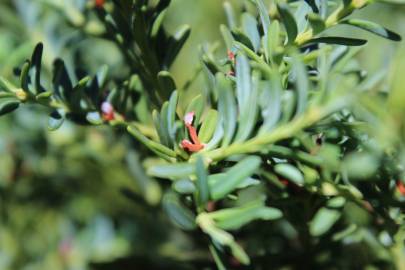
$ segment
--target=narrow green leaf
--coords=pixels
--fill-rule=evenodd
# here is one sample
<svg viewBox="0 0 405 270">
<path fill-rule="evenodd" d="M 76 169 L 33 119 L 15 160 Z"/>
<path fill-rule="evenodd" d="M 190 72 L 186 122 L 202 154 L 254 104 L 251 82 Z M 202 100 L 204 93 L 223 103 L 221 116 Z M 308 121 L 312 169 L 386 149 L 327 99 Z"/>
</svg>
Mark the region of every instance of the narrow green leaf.
<svg viewBox="0 0 405 270">
<path fill-rule="evenodd" d="M 193 213 L 188 209 L 182 205 L 180 201 L 176 195 L 172 193 L 168 193 L 164 195 L 162 203 L 163 204 L 163 208 L 170 219 L 174 224 L 184 230 L 192 230 L 196 228 L 195 217 Z"/>
<path fill-rule="evenodd" d="M 20 102 L 18 99 L 14 98 L 1 98 L 0 101 L 0 116 L 11 112 L 15 110 L 19 107 L 20 103 Z"/>
<path fill-rule="evenodd" d="M 302 174 L 297 168 L 290 164 L 284 163 L 286 164 L 278 164 L 274 166 L 274 171 L 278 174 L 290 180 L 299 185 L 305 184 L 304 183 L 304 178 Z"/>
<path fill-rule="evenodd" d="M 195 191 L 196 193 L 196 187 L 193 181 L 192 181 L 188 179 L 182 179 L 175 181 L 173 184 L 173 189 L 177 192 L 181 194 L 193 194 Z"/>
<path fill-rule="evenodd" d="M 217 182 L 211 189 L 211 197 L 216 200 L 223 198 L 237 188 L 239 184 L 243 182 L 246 178 L 250 176 L 259 168 L 261 161 L 259 157 L 255 156 L 250 156 L 245 158 L 239 162 L 234 166 L 227 171 L 226 172 L 222 180 Z"/>
<path fill-rule="evenodd" d="M 55 110 L 49 115 L 48 124 L 48 130 L 53 131 L 57 130 L 63 123 L 64 121 L 64 117 L 56 110 Z"/>
<path fill-rule="evenodd" d="M 198 136 L 199 138 L 202 143 L 208 143 L 209 141 L 212 137 L 214 133 L 217 126 L 218 120 L 218 112 L 212 109 L 208 111 L 208 112 L 202 123 Z"/>
<path fill-rule="evenodd" d="M 342 166 L 342 170 L 350 179 L 355 180 L 362 180 L 360 179 L 368 180 L 372 180 L 373 176 L 377 170 L 379 165 L 379 162 L 377 157 L 371 154 L 359 152 L 360 153 L 352 153 L 346 156 L 343 161 Z"/>
<path fill-rule="evenodd" d="M 246 35 L 249 39 L 251 43 L 253 46 L 254 51 L 257 52 L 260 46 L 260 37 L 257 26 L 257 22 L 255 18 L 256 17 L 254 17 L 248 13 L 243 13 L 242 16 L 242 24 L 243 30 Z"/>
<path fill-rule="evenodd" d="M 236 65 L 235 69 L 236 75 L 236 94 L 238 105 L 239 112 L 243 112 L 249 105 L 249 102 L 248 98 L 251 92 L 251 77 L 250 66 L 248 58 L 244 54 L 239 54 L 236 58 Z"/>
<path fill-rule="evenodd" d="M 340 37 L 331 36 L 327 37 L 314 38 L 305 43 L 305 45 L 307 45 L 317 43 L 336 44 L 340 45 L 353 46 L 361 46 L 367 43 L 367 40 L 361 39 L 352 38 Z"/>
<path fill-rule="evenodd" d="M 341 216 L 341 212 L 340 211 L 326 208 L 321 208 L 316 214 L 312 220 L 310 224 L 310 231 L 311 235 L 316 236 L 320 236 L 327 232 L 336 222 L 340 217 Z"/>
<path fill-rule="evenodd" d="M 277 6 L 284 25 L 286 29 L 287 33 L 288 40 L 288 44 L 293 44 L 297 36 L 298 32 L 298 28 L 295 20 L 289 9 L 287 4 L 278 4 Z"/>
<path fill-rule="evenodd" d="M 294 95 L 294 92 L 290 91 L 283 91 L 282 102 L 282 117 L 281 122 L 285 123 L 289 121 L 291 119 L 295 109 L 296 103 L 296 95 Z"/>
<path fill-rule="evenodd" d="M 161 131 L 164 137 L 167 138 L 167 145 L 165 146 L 171 147 L 173 146 L 173 142 L 171 139 L 169 128 L 168 118 L 169 112 L 169 102 L 165 101 L 167 102 L 164 102 L 160 113 L 160 121 Z"/>
<path fill-rule="evenodd" d="M 295 85 L 297 96 L 297 104 L 295 116 L 296 117 L 300 116 L 305 110 L 307 106 L 307 102 L 309 87 L 309 81 L 306 68 L 302 61 L 298 58 L 297 54 L 293 56 L 292 66 L 292 70 L 295 77 Z"/>
<path fill-rule="evenodd" d="M 239 207 L 230 208 L 216 211 L 208 214 L 211 218 L 215 220 L 217 226 L 222 229 L 227 230 L 235 230 L 239 229 L 245 225 L 255 220 L 273 220 L 278 219 L 282 217 L 282 212 L 278 209 L 264 206 L 264 200 L 259 199 Z"/>
<path fill-rule="evenodd" d="M 102 65 L 97 72 L 96 76 L 97 82 L 99 88 L 103 88 L 105 85 L 107 81 L 108 70 L 108 66 L 106 65 Z"/>
<path fill-rule="evenodd" d="M 63 99 L 68 99 L 69 101 L 70 96 L 72 93 L 73 86 L 66 67 L 64 62 L 60 59 L 56 59 L 54 63 L 53 79 L 52 79 L 54 91 L 57 97 Z"/>
<path fill-rule="evenodd" d="M 197 95 L 197 96 L 193 98 L 187 107 L 186 111 L 185 111 L 186 113 L 193 112 L 194 112 L 194 124 L 197 125 L 199 124 L 201 116 L 203 112 L 205 103 L 202 95 Z"/>
<path fill-rule="evenodd" d="M 0 77 L 0 90 L 2 90 L 12 93 L 14 93 L 17 88 L 15 85 L 14 85 L 9 81 L 3 77 Z"/>
<path fill-rule="evenodd" d="M 224 146 L 229 145 L 234 135 L 236 127 L 236 122 L 237 114 L 235 100 L 231 83 L 222 73 L 218 73 L 216 77 L 217 78 L 218 98 L 218 110 L 222 120 L 223 125 L 224 133 L 222 144 Z"/>
<path fill-rule="evenodd" d="M 226 173 L 216 173 L 218 174 L 213 174 L 209 175 L 208 181 L 210 188 L 214 187 L 220 180 L 221 182 L 226 175 L 224 174 Z M 242 181 L 236 188 L 238 189 L 242 189 L 247 187 L 260 184 L 260 181 L 251 177 L 248 177 Z"/>
<path fill-rule="evenodd" d="M 265 48 L 266 58 L 269 62 L 270 60 L 274 63 L 275 62 L 273 58 L 276 53 L 276 50 L 279 45 L 280 41 L 279 36 L 280 38 L 280 25 L 278 21 L 274 20 L 271 24 L 267 35 L 265 41 Z"/>
<path fill-rule="evenodd" d="M 248 36 L 240 30 L 236 28 L 231 31 L 231 33 L 235 41 L 237 41 L 241 43 L 253 51 L 255 50 L 252 42 Z"/>
<path fill-rule="evenodd" d="M 305 1 L 311 8 L 313 12 L 318 13 L 319 13 L 319 9 L 315 0 L 305 0 Z"/>
<path fill-rule="evenodd" d="M 217 251 L 213 245 L 209 245 L 209 249 L 215 262 L 218 269 L 219 270 L 226 270 L 226 268 L 223 262 L 222 262 L 220 257 Z"/>
<path fill-rule="evenodd" d="M 230 249 L 233 256 L 241 263 L 246 265 L 250 263 L 250 259 L 244 250 L 237 243 L 232 235 L 225 231 L 216 227 L 214 223 L 207 213 L 201 213 L 196 220 L 198 224 L 204 232 L 210 236 L 214 243 L 217 243 L 223 246 L 228 246 Z"/>
<path fill-rule="evenodd" d="M 240 109 L 239 117 L 238 122 L 238 128 L 237 133 L 235 137 L 235 142 L 242 142 L 249 138 L 255 126 L 258 109 L 258 95 L 259 79 L 261 75 L 258 71 L 253 73 L 253 79 L 247 94 L 245 97 L 246 98 L 245 102 L 243 109 Z"/>
<path fill-rule="evenodd" d="M 150 35 L 152 39 L 156 39 L 161 28 L 163 21 L 165 17 L 166 13 L 167 10 L 164 10 L 158 15 L 153 23 L 151 30 L 151 34 Z"/>
<path fill-rule="evenodd" d="M 45 91 L 47 92 L 43 92 L 39 94 L 35 97 L 37 101 L 38 100 L 39 101 L 49 99 L 52 95 L 52 91 Z"/>
<path fill-rule="evenodd" d="M 29 76 L 29 70 L 31 65 L 29 61 L 27 60 L 23 65 L 22 70 L 21 68 L 20 81 L 21 85 L 20 85 L 22 89 L 26 91 L 30 91 L 28 86 Z"/>
<path fill-rule="evenodd" d="M 32 65 L 31 67 L 33 76 L 35 77 L 30 81 L 35 81 L 35 93 L 40 93 L 45 91 L 41 85 L 41 80 L 40 82 L 41 76 L 42 57 L 43 51 L 43 45 L 42 43 L 38 43 L 35 48 L 31 57 L 31 61 Z"/>
<path fill-rule="evenodd" d="M 99 112 L 95 111 L 93 112 L 88 112 L 86 115 L 86 120 L 93 125 L 99 125 L 103 124 L 103 120 Z"/>
<path fill-rule="evenodd" d="M 376 23 L 364 20 L 358 19 L 348 19 L 341 22 L 339 23 L 344 24 L 345 24 L 357 27 L 370 32 L 387 39 L 395 41 L 401 41 L 401 36 L 394 32 L 388 29 L 383 27 L 380 25 Z"/>
<path fill-rule="evenodd" d="M 231 4 L 227 1 L 225 1 L 224 4 L 223 4 L 226 16 L 229 28 L 232 29 L 233 29 L 237 26 L 236 25 L 235 13 Z"/>
<path fill-rule="evenodd" d="M 220 31 L 221 33 L 227 48 L 227 50 L 231 50 L 233 46 L 233 43 L 234 39 L 232 35 L 230 30 L 226 26 L 221 24 L 220 27 Z"/>
<path fill-rule="evenodd" d="M 153 122 L 159 138 L 160 143 L 167 146 L 168 144 L 168 138 L 166 135 L 166 131 L 165 133 L 162 129 L 162 126 L 160 120 L 160 115 L 158 111 L 154 110 L 153 110 L 152 114 Z"/>
<path fill-rule="evenodd" d="M 176 153 L 172 150 L 168 148 L 161 144 L 151 140 L 142 134 L 136 127 L 131 125 L 127 127 L 128 132 L 132 135 L 147 147 L 154 152 L 163 158 L 168 159 L 171 157 L 175 158 L 176 157 Z"/>
<path fill-rule="evenodd" d="M 357 229 L 358 228 L 356 224 L 352 223 L 346 228 L 345 229 L 334 234 L 333 235 L 332 237 L 333 241 L 339 241 L 348 236 L 354 233 Z"/>
<path fill-rule="evenodd" d="M 260 98 L 259 103 L 261 107 L 262 111 L 263 124 L 258 133 L 261 134 L 269 131 L 276 125 L 280 118 L 281 114 L 281 100 L 282 88 L 280 75 L 276 72 L 271 72 L 269 80 L 260 83 L 259 86 L 261 88 L 260 93 Z"/>
<path fill-rule="evenodd" d="M 219 115 L 219 117 L 215 130 L 215 131 L 211 139 L 206 145 L 204 148 L 204 150 L 208 151 L 209 150 L 215 149 L 219 144 L 224 135 L 223 120 Z"/>
<path fill-rule="evenodd" d="M 157 76 L 158 82 L 161 89 L 160 94 L 161 92 L 161 97 L 164 101 L 165 100 L 169 99 L 170 96 L 177 88 L 174 80 L 169 71 L 160 71 Z"/>
<path fill-rule="evenodd" d="M 147 170 L 147 174 L 151 176 L 168 179 L 175 179 L 184 178 L 189 176 L 195 173 L 195 164 L 189 163 L 174 163 L 172 164 L 169 163 L 165 164 L 160 164 L 154 165 L 148 168 Z"/>
<path fill-rule="evenodd" d="M 168 45 L 165 58 L 164 63 L 168 69 L 176 58 L 177 55 L 185 43 L 188 38 L 190 34 L 191 30 L 189 25 L 182 25 L 171 38 Z"/>
<path fill-rule="evenodd" d="M 201 156 L 198 156 L 196 162 L 196 172 L 197 180 L 196 178 L 197 195 L 196 193 L 197 200 L 199 207 L 204 208 L 209 199 L 210 191 L 209 192 L 208 178 L 208 174 L 205 167 L 204 162 Z"/>
<path fill-rule="evenodd" d="M 174 91 L 171 96 L 169 102 L 167 113 L 167 125 L 169 136 L 173 146 L 176 142 L 176 132 L 177 128 L 175 124 L 176 112 L 177 105 L 178 101 L 178 95 L 177 91 Z"/>
<path fill-rule="evenodd" d="M 138 153 L 130 150 L 126 156 L 126 162 L 128 166 L 128 169 L 137 185 L 142 193 L 142 194 L 147 202 L 152 205 L 156 205 L 160 202 L 162 194 L 161 193 L 161 188 L 159 184 L 155 180 L 147 176 L 144 167 L 143 167 Z"/>
<path fill-rule="evenodd" d="M 314 13 L 310 13 L 309 15 L 308 13 L 308 19 L 310 23 L 313 30 L 313 34 L 315 35 L 323 31 L 326 27 L 324 20 L 320 17 L 320 15 Z"/>
<path fill-rule="evenodd" d="M 270 26 L 270 20 L 269 13 L 267 9 L 262 0 L 255 0 L 255 2 L 259 11 L 261 22 L 263 29 L 265 35 L 267 35 L 269 26 Z"/>
</svg>

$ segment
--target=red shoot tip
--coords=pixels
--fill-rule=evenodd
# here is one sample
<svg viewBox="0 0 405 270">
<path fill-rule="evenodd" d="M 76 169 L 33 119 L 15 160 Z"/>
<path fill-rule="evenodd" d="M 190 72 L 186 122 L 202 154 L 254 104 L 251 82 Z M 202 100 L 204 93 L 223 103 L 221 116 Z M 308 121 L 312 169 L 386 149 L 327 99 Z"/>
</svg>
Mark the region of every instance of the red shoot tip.
<svg viewBox="0 0 405 270">
<path fill-rule="evenodd" d="M 95 6 L 98 8 L 102 8 L 105 2 L 105 0 L 95 0 Z"/>
<path fill-rule="evenodd" d="M 188 140 L 184 139 L 183 141 L 182 139 L 181 146 L 182 148 L 189 152 L 197 152 L 204 148 L 204 145 L 202 144 L 197 144 L 193 143 Z"/>
<path fill-rule="evenodd" d="M 235 61 L 235 54 L 230 50 L 227 51 L 228 59 L 233 62 Z"/>
<path fill-rule="evenodd" d="M 405 187 L 404 183 L 400 180 L 398 180 L 397 183 L 397 189 L 401 194 L 401 195 L 405 196 Z"/>
</svg>

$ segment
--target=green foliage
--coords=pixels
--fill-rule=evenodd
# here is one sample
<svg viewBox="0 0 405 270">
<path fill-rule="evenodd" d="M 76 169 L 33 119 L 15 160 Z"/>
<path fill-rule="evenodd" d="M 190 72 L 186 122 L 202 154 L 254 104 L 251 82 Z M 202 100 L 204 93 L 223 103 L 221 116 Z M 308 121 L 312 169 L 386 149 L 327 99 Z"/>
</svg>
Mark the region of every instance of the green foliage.
<svg viewBox="0 0 405 270">
<path fill-rule="evenodd" d="M 188 88 L 179 86 L 170 69 L 190 35 L 190 26 L 184 24 L 171 34 L 165 29 L 165 19 L 171 0 L 141 1 L 124 0 L 84 3 L 78 8 L 70 5 L 65 14 L 70 27 L 77 29 L 83 39 L 94 37 L 106 41 L 122 59 L 121 68 L 116 72 L 104 65 L 94 71 L 71 55 L 64 61 L 57 57 L 50 66 L 42 44 L 38 42 L 31 56 L 16 71 L 16 77 L 0 77 L 0 115 L 26 109 L 27 105 L 37 105 L 48 114 L 48 130 L 65 134 L 72 123 L 86 126 L 86 132 L 96 132 L 95 139 L 102 141 L 109 139 L 110 146 L 93 146 L 94 142 L 73 138 L 70 144 L 55 146 L 55 157 L 49 157 L 55 169 L 51 175 L 33 177 L 37 181 L 64 179 L 53 191 L 56 197 L 76 179 L 82 200 L 66 199 L 57 206 L 30 208 L 31 220 L 38 213 L 51 211 L 56 224 L 86 224 L 84 230 L 69 238 L 83 250 L 97 248 L 83 244 L 93 231 L 102 230 L 100 238 L 112 241 L 99 244 L 109 251 L 84 255 L 79 266 L 65 255 L 63 247 L 71 252 L 70 242 L 61 246 L 61 258 L 48 269 L 62 269 L 65 262 L 69 269 L 85 269 L 91 263 L 103 264 L 119 257 L 129 257 L 133 267 L 156 268 L 161 262 L 171 269 L 241 269 L 246 265 L 252 269 L 400 268 L 404 249 L 403 213 L 405 168 L 404 123 L 402 116 L 404 95 L 396 81 L 391 85 L 379 74 L 367 74 L 353 57 L 368 40 L 329 33 L 338 25 L 356 27 L 392 41 L 401 41 L 401 36 L 374 22 L 348 17 L 372 1 L 277 1 L 267 5 L 266 1 L 245 1 L 243 10 L 235 11 L 229 2 L 223 3 L 229 26 L 220 26 L 228 56 L 214 45 L 201 48 L 200 63 L 206 86 L 189 102 L 184 98 Z M 47 186 L 24 198 L 27 178 L 20 176 L 24 167 L 15 165 L 15 176 L 10 176 L 19 183 L 1 187 L 2 216 L 9 217 L 22 206 L 12 196 L 22 196 L 26 201 L 46 199 Z M 86 195 L 95 190 L 101 195 L 90 204 L 105 205 L 111 213 L 110 219 L 90 214 L 81 223 L 78 208 L 86 207 Z M 11 235 L 18 233 L 17 221 L 7 217 L 0 225 L 0 244 L 15 241 Z M 0 255 L 0 265 L 7 269 L 25 266 L 36 254 L 26 251 L 29 255 L 19 261 L 11 255 Z M 85 186 L 88 161 L 102 181 Z M 130 255 L 152 259 L 146 266 Z M 19 159 L 35 159 L 35 150 L 32 157 L 19 153 Z M 73 161 L 75 167 L 70 172 L 63 169 Z M 134 241 L 143 241 L 139 248 L 132 248 Z M 126 180 L 114 183 L 115 174 Z M 87 48 L 78 54 L 88 54 L 93 48 Z M 72 210 L 65 216 L 61 214 L 66 208 Z M 348 260 L 353 256 L 360 256 L 358 261 Z M 28 140 L 27 147 L 36 143 Z"/>
</svg>

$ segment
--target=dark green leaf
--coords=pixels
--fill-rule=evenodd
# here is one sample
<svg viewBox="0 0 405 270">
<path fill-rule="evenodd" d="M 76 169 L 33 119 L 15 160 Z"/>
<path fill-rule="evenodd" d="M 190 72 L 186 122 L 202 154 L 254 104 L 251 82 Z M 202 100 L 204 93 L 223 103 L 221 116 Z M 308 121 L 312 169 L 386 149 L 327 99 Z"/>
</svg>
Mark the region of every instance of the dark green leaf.
<svg viewBox="0 0 405 270">
<path fill-rule="evenodd" d="M 306 3 L 310 6 L 313 11 L 313 12 L 318 13 L 319 13 L 319 9 L 317 5 L 315 0 L 305 0 Z"/>
<path fill-rule="evenodd" d="M 222 143 L 223 146 L 229 145 L 233 137 L 236 127 L 236 120 L 237 114 L 235 100 L 231 83 L 222 73 L 218 73 L 216 77 L 217 78 L 218 96 L 218 108 L 221 118 L 223 122 L 224 131 L 224 135 Z"/>
<path fill-rule="evenodd" d="M 248 13 L 243 13 L 242 16 L 242 24 L 244 33 L 245 33 L 250 40 L 252 45 L 255 52 L 259 49 L 261 40 L 260 41 L 260 36 L 258 31 L 256 18 L 254 17 Z"/>
<path fill-rule="evenodd" d="M 312 220 L 310 224 L 310 231 L 311 235 L 316 236 L 320 236 L 327 232 L 336 222 L 340 217 L 341 216 L 341 212 L 340 211 L 326 208 L 322 208 L 316 213 L 315 217 Z"/>
<path fill-rule="evenodd" d="M 169 42 L 167 49 L 166 54 L 164 61 L 165 67 L 169 68 L 175 59 L 177 55 L 181 49 L 188 38 L 191 30 L 189 25 L 182 25 L 170 39 Z"/>
<path fill-rule="evenodd" d="M 177 179 L 187 177 L 195 173 L 195 164 L 189 163 L 175 163 L 171 164 L 163 164 L 153 165 L 147 169 L 147 171 L 148 175 L 167 179 Z"/>
<path fill-rule="evenodd" d="M 260 98 L 259 103 L 262 109 L 262 113 L 263 123 L 262 127 L 260 129 L 259 133 L 269 132 L 276 124 L 279 120 L 281 115 L 281 98 L 282 90 L 281 79 L 279 73 L 273 72 L 270 76 L 269 80 L 261 82 L 259 86 L 261 88 L 260 93 Z"/>
<path fill-rule="evenodd" d="M 312 39 L 305 43 L 305 45 L 307 45 L 317 43 L 336 44 L 340 45 L 353 46 L 361 46 L 367 43 L 367 40 L 361 39 L 351 38 L 330 36 L 328 37 L 324 37 L 316 38 Z"/>
<path fill-rule="evenodd" d="M 194 182 L 188 179 L 180 179 L 182 180 L 178 180 L 173 183 L 173 189 L 177 192 L 181 194 L 191 194 L 195 192 L 196 190 L 196 188 Z"/>
<path fill-rule="evenodd" d="M 214 219 L 218 227 L 227 230 L 234 230 L 239 229 L 252 221 L 261 219 L 262 220 L 273 220 L 278 219 L 282 217 L 282 212 L 276 208 L 268 207 L 264 206 L 264 201 L 261 199 L 259 199 L 239 207 L 230 208 L 216 211 L 208 214 Z"/>
<path fill-rule="evenodd" d="M 20 103 L 20 102 L 18 99 L 14 98 L 1 98 L 0 101 L 0 116 L 11 112 L 15 110 L 19 107 Z"/>
<path fill-rule="evenodd" d="M 254 156 L 250 156 L 245 158 L 239 162 L 234 166 L 227 171 L 226 172 L 221 181 L 216 182 L 216 184 L 212 187 L 211 192 L 211 197 L 216 200 L 223 198 L 237 188 L 240 183 L 241 183 L 248 177 L 255 173 L 255 171 L 259 168 L 261 161 L 259 157 Z"/>
<path fill-rule="evenodd" d="M 319 15 L 314 13 L 310 13 L 309 15 L 308 13 L 308 19 L 310 23 L 313 30 L 313 34 L 315 35 L 325 30 L 326 26 L 324 21 Z"/>
<path fill-rule="evenodd" d="M 207 172 L 205 168 L 204 162 L 201 156 L 198 156 L 196 162 L 196 172 L 197 180 L 196 178 L 197 195 L 196 193 L 197 200 L 199 207 L 204 208 L 209 199 L 210 192 L 209 191 L 208 180 L 208 176 Z"/>
<path fill-rule="evenodd" d="M 289 9 L 287 4 L 278 4 L 277 7 L 282 19 L 282 21 L 286 29 L 288 38 L 288 44 L 293 44 L 297 36 L 298 32 L 298 28 L 295 20 Z"/>
<path fill-rule="evenodd" d="M 198 136 L 201 142 L 204 143 L 208 143 L 209 141 L 212 137 L 214 133 L 217 126 L 218 120 L 218 112 L 215 110 L 211 109 L 207 114 L 202 123 Z"/>
<path fill-rule="evenodd" d="M 267 35 L 269 26 L 270 26 L 270 20 L 269 13 L 267 9 L 262 0 L 255 0 L 255 2 L 259 11 L 261 21 L 263 29 L 265 35 Z"/>
<path fill-rule="evenodd" d="M 286 164 L 279 164 L 275 165 L 274 170 L 276 173 L 290 180 L 299 185 L 302 185 L 304 182 L 304 178 L 302 174 L 297 168 L 290 164 L 284 163 Z"/>
<path fill-rule="evenodd" d="M 372 177 L 378 169 L 379 163 L 378 159 L 370 153 L 353 153 L 346 156 L 342 164 L 342 170 L 346 173 L 349 178 L 354 180 L 357 179 L 372 179 Z"/>
<path fill-rule="evenodd" d="M 252 50 L 254 50 L 254 46 L 252 43 L 252 42 L 248 36 L 244 33 L 238 29 L 233 29 L 231 32 L 232 35 L 235 40 L 243 44 L 247 47 Z"/>
<path fill-rule="evenodd" d="M 169 193 L 164 195 L 163 200 L 163 208 L 172 222 L 177 226 L 184 230 L 192 230 L 196 228 L 195 220 L 195 216 L 190 210 L 183 206 L 177 196 L 171 193 Z"/>
<path fill-rule="evenodd" d="M 365 30 L 375 34 L 382 37 L 395 41 L 401 41 L 401 36 L 396 33 L 389 30 L 376 23 L 364 20 L 358 19 L 348 19 L 341 22 L 343 24 L 345 24 L 357 27 Z"/>
<path fill-rule="evenodd" d="M 171 94 L 171 93 L 177 89 L 174 79 L 168 71 L 160 71 L 158 74 L 158 82 L 161 89 L 162 90 L 160 92 L 162 96 L 160 97 L 164 100 L 168 100 Z"/>
<path fill-rule="evenodd" d="M 22 70 L 21 68 L 20 81 L 21 85 L 20 85 L 23 90 L 28 91 L 29 91 L 28 83 L 29 81 L 29 76 L 30 62 L 27 60 L 23 65 Z"/>
<path fill-rule="evenodd" d="M 236 23 L 235 14 L 232 5 L 227 1 L 225 1 L 224 4 L 223 4 L 226 16 L 229 28 L 232 29 L 234 29 L 236 27 Z"/>
<path fill-rule="evenodd" d="M 235 137 L 235 142 L 242 142 L 249 138 L 255 126 L 258 108 L 257 99 L 258 101 L 258 95 L 259 79 L 261 75 L 259 72 L 254 72 L 252 77 L 253 77 L 252 83 L 251 83 L 249 88 L 245 96 L 245 104 L 242 104 L 243 107 L 240 110 L 238 122 L 238 128 L 237 133 Z M 238 78 L 238 72 L 237 74 L 237 80 Z"/>
<path fill-rule="evenodd" d="M 161 144 L 151 140 L 145 136 L 134 126 L 128 126 L 127 129 L 129 133 L 146 146 L 151 150 L 160 156 L 165 159 L 169 159 L 172 157 L 176 157 L 176 153 L 172 150 L 167 147 Z"/>
<path fill-rule="evenodd" d="M 50 114 L 48 122 L 48 128 L 50 131 L 54 131 L 58 129 L 63 123 L 64 121 L 64 117 L 56 110 L 55 110 Z"/>
<path fill-rule="evenodd" d="M 193 98 L 187 107 L 186 112 L 186 113 L 190 112 L 194 112 L 194 124 L 197 125 L 199 124 L 201 116 L 203 112 L 205 103 L 202 95 L 197 95 L 197 96 Z"/>
<path fill-rule="evenodd" d="M 307 104 L 307 99 L 309 88 L 309 81 L 306 68 L 305 66 L 299 58 L 295 55 L 296 56 L 293 56 L 292 66 L 292 70 L 295 77 L 295 85 L 297 97 L 297 104 L 296 111 L 295 115 L 296 117 L 300 115 L 305 111 Z"/>
<path fill-rule="evenodd" d="M 176 132 L 177 128 L 175 124 L 176 115 L 176 111 L 178 100 L 178 96 L 177 91 L 174 91 L 171 96 L 169 102 L 167 113 L 167 125 L 169 136 L 172 142 L 172 144 L 175 144 L 176 136 Z"/>
<path fill-rule="evenodd" d="M 34 75 L 34 80 L 31 81 L 35 81 L 35 91 L 36 93 L 40 93 L 45 91 L 41 85 L 41 73 L 42 59 L 43 49 L 43 45 L 42 43 L 38 43 L 35 48 L 32 55 L 31 60 L 31 64 L 32 64 L 31 68 Z"/>
</svg>

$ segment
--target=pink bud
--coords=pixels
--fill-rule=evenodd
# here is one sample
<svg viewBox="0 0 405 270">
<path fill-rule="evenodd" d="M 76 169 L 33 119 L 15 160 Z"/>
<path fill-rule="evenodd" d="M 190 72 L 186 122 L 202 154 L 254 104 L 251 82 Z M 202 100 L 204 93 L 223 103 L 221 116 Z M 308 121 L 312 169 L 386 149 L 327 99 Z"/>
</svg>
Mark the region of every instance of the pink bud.
<svg viewBox="0 0 405 270">
<path fill-rule="evenodd" d="M 113 106 L 108 102 L 106 101 L 102 103 L 101 107 L 101 111 L 104 113 L 108 114 L 113 112 L 114 110 Z"/>
<path fill-rule="evenodd" d="M 191 112 L 187 113 L 184 117 L 184 123 L 187 125 L 191 125 L 193 121 L 195 113 L 194 112 Z"/>
</svg>

